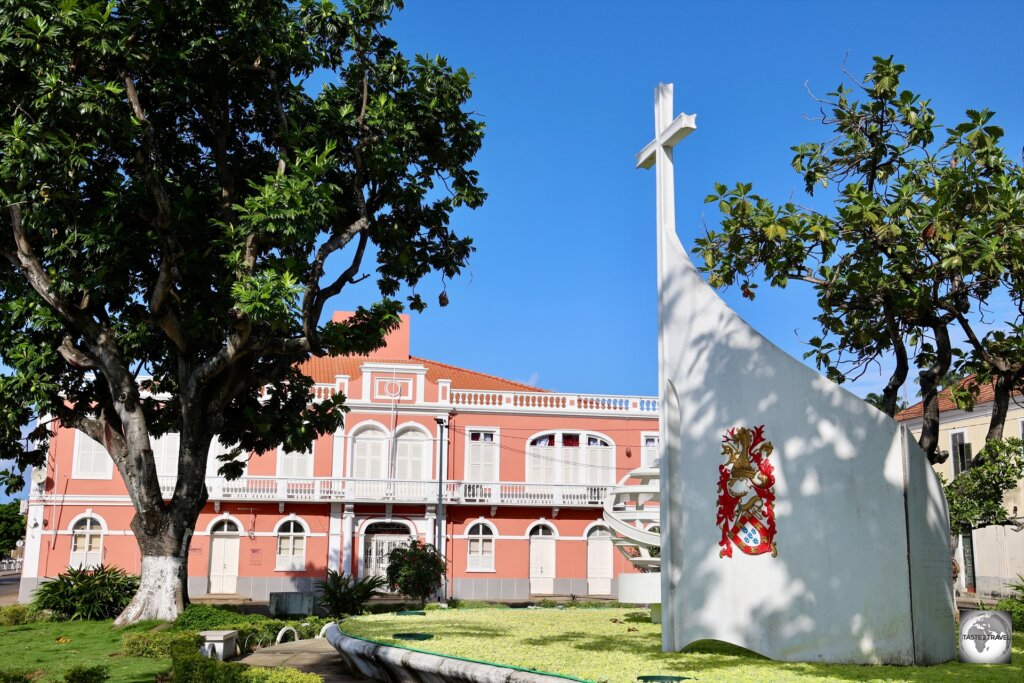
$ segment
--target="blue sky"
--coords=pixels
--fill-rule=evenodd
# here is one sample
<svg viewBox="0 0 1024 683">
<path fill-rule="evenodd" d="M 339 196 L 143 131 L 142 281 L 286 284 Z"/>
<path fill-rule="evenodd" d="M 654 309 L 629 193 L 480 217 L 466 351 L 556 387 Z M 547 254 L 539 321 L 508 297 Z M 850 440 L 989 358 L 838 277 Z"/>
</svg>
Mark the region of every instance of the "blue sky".
<svg viewBox="0 0 1024 683">
<path fill-rule="evenodd" d="M 685 245 L 715 223 L 702 201 L 715 182 L 751 181 L 759 193 L 776 200 L 802 196 L 802 180 L 790 169 L 791 145 L 828 136 L 822 126 L 804 119 L 817 111 L 803 84 L 822 95 L 842 81 L 841 64 L 858 77 L 870 68 L 872 55 L 893 55 L 908 68 L 902 85 L 932 98 L 940 122 L 959 123 L 966 108 L 991 108 L 1006 131 L 1005 148 L 1015 155 L 1024 147 L 1024 1 L 954 2 L 907 0 L 900 2 L 675 2 L 410 0 L 389 29 L 405 52 L 440 54 L 475 74 L 473 107 L 487 124 L 487 138 L 475 165 L 490 196 L 484 208 L 455 216 L 458 231 L 472 236 L 478 249 L 465 276 L 447 286 L 451 304 L 413 317 L 413 354 L 562 391 L 653 395 L 656 390 L 657 327 L 653 172 L 634 170 L 634 155 L 653 137 L 653 89 L 659 81 L 675 83 L 676 112 L 697 113 L 699 129 L 676 150 L 677 226 Z M 777 344 L 799 358 L 817 329 L 811 290 L 796 283 L 784 292 L 763 287 L 754 303 L 727 289 L 722 296 L 748 321 Z M 339 298 L 334 308 L 347 309 L 370 301 L 369 282 Z M 862 395 L 884 384 L 881 373 L 870 374 L 851 387 Z M 433 301 L 442 283 L 435 277 L 420 288 Z"/>
<path fill-rule="evenodd" d="M 447 287 L 452 304 L 413 317 L 412 353 L 562 391 L 654 394 L 656 387 L 657 328 L 653 172 L 634 169 L 634 154 L 653 137 L 653 89 L 660 80 L 675 83 L 676 112 L 697 113 L 698 129 L 676 151 L 677 227 L 688 246 L 716 218 L 702 202 L 715 182 L 751 181 L 762 195 L 776 199 L 803 196 L 801 178 L 790 169 L 792 144 L 829 138 L 823 126 L 804 118 L 817 112 L 804 84 L 821 96 L 843 81 L 842 65 L 859 77 L 870 68 L 872 55 L 893 55 L 908 68 L 902 85 L 931 98 L 940 122 L 959 123 L 966 108 L 989 107 L 1006 130 L 1006 149 L 1016 155 L 1024 143 L 1024 2 L 483 2 L 431 0 L 409 2 L 389 30 L 404 51 L 441 54 L 475 74 L 473 107 L 487 123 L 487 136 L 476 164 L 490 199 L 482 209 L 457 215 L 454 224 L 477 243 L 469 273 Z M 722 296 L 746 319 L 777 344 L 799 358 L 806 349 L 802 342 L 817 333 L 811 290 L 796 283 L 783 292 L 762 287 L 755 303 L 727 290 Z M 874 372 L 852 387 L 862 394 L 885 382 Z M 370 296 L 364 290 L 341 298 L 337 307 L 353 306 Z M 420 288 L 433 299 L 441 284 L 436 279 Z"/>
</svg>

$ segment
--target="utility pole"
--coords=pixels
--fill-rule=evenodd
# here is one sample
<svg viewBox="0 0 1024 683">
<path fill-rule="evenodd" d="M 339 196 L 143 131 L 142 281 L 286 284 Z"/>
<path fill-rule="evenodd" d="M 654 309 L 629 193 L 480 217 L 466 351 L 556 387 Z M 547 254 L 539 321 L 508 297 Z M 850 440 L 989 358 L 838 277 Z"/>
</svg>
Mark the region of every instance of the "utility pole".
<svg viewBox="0 0 1024 683">
<path fill-rule="evenodd" d="M 439 428 L 438 435 L 438 456 L 437 473 L 438 483 L 437 502 L 435 546 L 439 551 L 442 547 L 443 521 L 443 495 L 444 475 L 445 453 L 447 442 L 445 438 L 445 429 L 447 426 L 447 419 L 444 417 L 436 417 L 435 420 Z"/>
</svg>

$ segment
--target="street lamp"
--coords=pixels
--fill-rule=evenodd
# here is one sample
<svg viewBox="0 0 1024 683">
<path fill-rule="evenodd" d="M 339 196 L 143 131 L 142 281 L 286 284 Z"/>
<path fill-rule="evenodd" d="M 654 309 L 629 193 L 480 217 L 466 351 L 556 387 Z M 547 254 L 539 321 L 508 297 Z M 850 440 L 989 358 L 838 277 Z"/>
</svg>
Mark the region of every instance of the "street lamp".
<svg viewBox="0 0 1024 683">
<path fill-rule="evenodd" d="M 437 504 L 435 546 L 439 551 L 442 546 L 443 520 L 443 489 L 444 473 L 443 469 L 444 461 L 444 451 L 446 443 L 444 436 L 444 431 L 448 424 L 445 417 L 436 417 L 435 420 L 439 429 L 437 477 L 438 479 L 438 491 Z"/>
</svg>

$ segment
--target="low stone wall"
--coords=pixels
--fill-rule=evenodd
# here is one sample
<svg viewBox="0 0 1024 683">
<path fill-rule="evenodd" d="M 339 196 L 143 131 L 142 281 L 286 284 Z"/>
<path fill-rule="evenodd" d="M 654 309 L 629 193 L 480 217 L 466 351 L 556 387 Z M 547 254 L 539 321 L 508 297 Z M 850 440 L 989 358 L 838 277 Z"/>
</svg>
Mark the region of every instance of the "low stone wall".
<svg viewBox="0 0 1024 683">
<path fill-rule="evenodd" d="M 342 633 L 335 623 L 326 627 L 325 637 L 339 653 L 353 671 L 373 680 L 406 683 L 563 683 L 580 679 L 528 672 L 501 666 L 425 653 L 356 638 Z"/>
</svg>

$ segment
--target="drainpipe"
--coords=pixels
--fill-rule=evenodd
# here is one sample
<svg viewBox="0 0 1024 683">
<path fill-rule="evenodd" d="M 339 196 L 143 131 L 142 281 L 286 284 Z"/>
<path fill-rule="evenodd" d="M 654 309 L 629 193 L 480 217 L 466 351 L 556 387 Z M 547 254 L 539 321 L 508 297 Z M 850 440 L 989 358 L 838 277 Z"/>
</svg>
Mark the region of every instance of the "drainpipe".
<svg viewBox="0 0 1024 683">
<path fill-rule="evenodd" d="M 443 491 L 445 472 L 447 441 L 445 430 L 448 421 L 443 417 L 436 417 L 435 421 L 438 426 L 438 450 L 437 473 L 438 482 L 435 542 L 435 546 L 443 556 L 445 543 L 443 530 L 444 504 Z"/>
<path fill-rule="evenodd" d="M 446 457 L 445 459 L 447 441 L 445 431 L 447 420 L 443 417 L 436 417 L 435 421 L 438 427 L 438 448 L 437 471 L 438 486 L 437 495 L 437 504 L 435 518 L 436 529 L 435 534 L 435 547 L 446 560 L 444 528 L 444 502 L 443 491 Z M 445 572 L 445 580 L 441 586 L 439 599 L 443 602 L 447 600 L 447 587 L 443 584 L 447 583 L 447 572 Z"/>
</svg>

